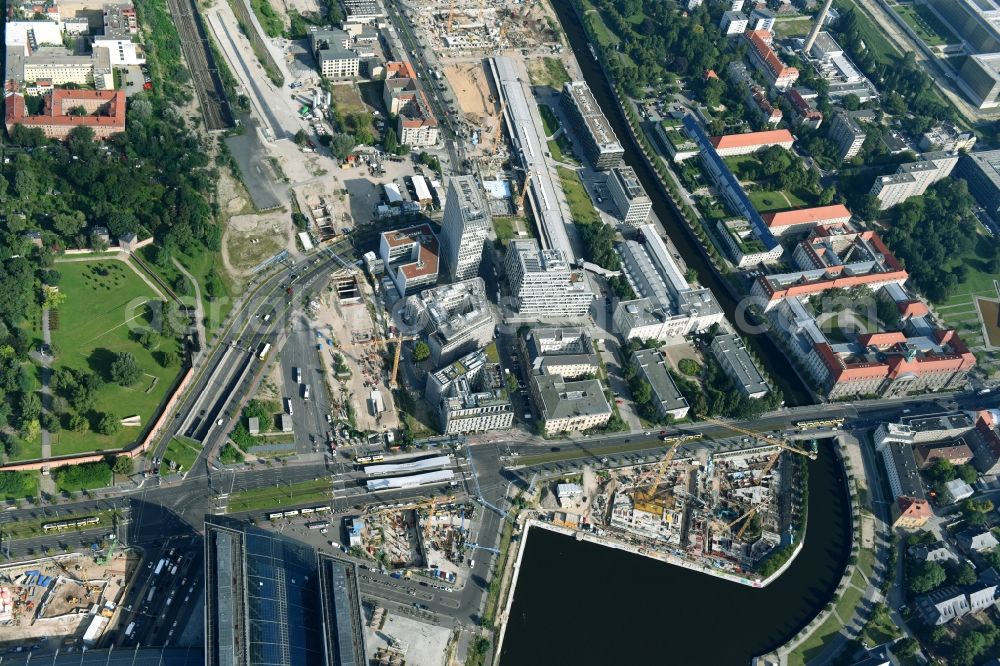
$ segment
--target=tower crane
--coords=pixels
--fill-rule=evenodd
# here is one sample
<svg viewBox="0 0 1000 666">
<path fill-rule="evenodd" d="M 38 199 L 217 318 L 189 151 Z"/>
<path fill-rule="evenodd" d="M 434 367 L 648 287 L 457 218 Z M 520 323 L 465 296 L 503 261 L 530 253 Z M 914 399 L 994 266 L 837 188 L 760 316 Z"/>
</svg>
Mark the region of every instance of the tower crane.
<svg viewBox="0 0 1000 666">
<path fill-rule="evenodd" d="M 778 447 L 780 449 L 807 456 L 814 461 L 817 457 L 816 451 L 807 451 L 791 444 L 785 440 L 762 433 L 748 430 L 734 425 L 721 420 L 705 416 L 703 420 L 727 429 L 756 439 L 766 444 Z"/>
<path fill-rule="evenodd" d="M 671 445 L 661 459 L 655 476 L 651 484 L 646 490 L 635 493 L 634 498 L 634 505 L 641 510 L 647 510 L 644 508 L 640 508 L 640 504 L 648 507 L 652 504 L 656 490 L 660 484 L 683 439 L 678 437 Z"/>
<path fill-rule="evenodd" d="M 437 498 L 434 496 L 431 500 L 428 515 L 426 519 L 425 528 L 424 540 L 426 548 L 429 541 L 432 527 L 432 521 L 436 511 Z"/>
<path fill-rule="evenodd" d="M 817 455 L 816 451 L 807 451 L 791 444 L 785 440 L 745 429 L 711 417 L 704 417 L 706 421 L 722 427 L 754 438 L 763 443 L 777 447 L 778 449 L 767 462 L 762 471 L 761 478 L 766 477 L 777 463 L 784 450 L 816 460 Z M 726 529 L 730 530 L 741 521 L 745 521 L 735 536 L 736 541 L 741 539 L 750 523 L 749 519 L 763 508 L 767 507 L 770 502 L 770 498 L 752 507 L 746 512 L 726 525 Z"/>
<path fill-rule="evenodd" d="M 417 339 L 417 336 L 405 336 L 400 334 L 393 338 L 372 340 L 361 343 L 355 343 L 355 347 L 379 346 L 383 347 L 394 342 L 396 343 L 390 380 L 390 388 L 397 388 L 397 377 L 402 345 L 404 341 Z"/>
</svg>

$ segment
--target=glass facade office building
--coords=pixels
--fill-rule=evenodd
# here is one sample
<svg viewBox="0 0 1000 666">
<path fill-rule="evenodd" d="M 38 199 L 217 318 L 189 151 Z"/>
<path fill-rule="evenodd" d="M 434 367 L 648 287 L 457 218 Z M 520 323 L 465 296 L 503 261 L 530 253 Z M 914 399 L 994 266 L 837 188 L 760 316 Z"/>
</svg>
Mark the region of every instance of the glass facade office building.
<svg viewBox="0 0 1000 666">
<path fill-rule="evenodd" d="M 340 608 L 322 603 L 321 580 L 316 552 L 310 547 L 283 536 L 223 516 L 208 516 L 206 520 L 205 544 L 206 554 L 206 663 L 210 666 L 307 666 L 363 663 L 364 653 L 360 629 L 361 613 L 353 564 L 342 563 L 339 575 L 341 591 L 333 600 Z M 340 650 L 330 651 L 329 644 L 342 646 Z M 333 614 L 340 622 L 327 620 L 327 614 Z"/>
</svg>

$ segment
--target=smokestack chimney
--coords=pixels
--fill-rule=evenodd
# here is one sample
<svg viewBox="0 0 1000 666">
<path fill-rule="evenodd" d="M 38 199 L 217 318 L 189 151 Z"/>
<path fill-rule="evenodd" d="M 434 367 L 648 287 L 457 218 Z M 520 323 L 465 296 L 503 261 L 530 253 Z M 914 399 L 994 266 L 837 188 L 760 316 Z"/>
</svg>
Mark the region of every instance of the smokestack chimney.
<svg viewBox="0 0 1000 666">
<path fill-rule="evenodd" d="M 811 49 L 825 21 L 833 0 L 825 0 L 821 10 L 817 15 L 816 22 L 804 43 L 803 48 L 803 54 L 808 57 Z"/>
</svg>

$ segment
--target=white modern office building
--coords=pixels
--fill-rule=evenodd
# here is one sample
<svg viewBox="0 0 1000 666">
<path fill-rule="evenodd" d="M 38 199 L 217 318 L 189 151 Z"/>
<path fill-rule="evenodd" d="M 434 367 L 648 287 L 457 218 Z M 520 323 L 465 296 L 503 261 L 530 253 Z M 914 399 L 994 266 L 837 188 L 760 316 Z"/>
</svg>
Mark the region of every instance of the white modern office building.
<svg viewBox="0 0 1000 666">
<path fill-rule="evenodd" d="M 515 308 L 520 315 L 533 315 L 546 318 L 579 318 L 586 315 L 593 299 L 593 294 L 582 271 L 573 269 L 561 250 L 542 250 L 534 239 L 509 241 L 506 257 L 506 271 Z"/>
<path fill-rule="evenodd" d="M 453 280 L 467 280 L 477 276 L 485 242 L 491 229 L 491 218 L 476 180 L 471 175 L 455 176 L 449 181 L 448 192 L 442 222 L 442 235 L 443 255 L 446 259 L 448 272 Z"/>
</svg>

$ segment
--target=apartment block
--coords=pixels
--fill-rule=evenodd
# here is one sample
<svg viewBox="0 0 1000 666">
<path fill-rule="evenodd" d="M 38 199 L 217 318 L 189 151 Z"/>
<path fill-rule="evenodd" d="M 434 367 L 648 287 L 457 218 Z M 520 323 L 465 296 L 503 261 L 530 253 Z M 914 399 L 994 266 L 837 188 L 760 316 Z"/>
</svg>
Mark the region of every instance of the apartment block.
<svg viewBox="0 0 1000 666">
<path fill-rule="evenodd" d="M 312 29 L 309 36 L 311 51 L 316 59 L 320 74 L 324 77 L 332 80 L 353 78 L 359 76 L 360 59 L 356 51 L 348 48 L 352 41 L 350 36 L 347 32 L 337 29 L 324 30 Z"/>
<path fill-rule="evenodd" d="M 542 250 L 535 239 L 509 241 L 505 261 L 505 267 L 515 307 L 519 314 L 546 317 L 580 318 L 586 315 L 594 298 L 584 275 L 571 267 L 561 250 Z"/>
<path fill-rule="evenodd" d="M 567 379 L 576 379 L 590 375 L 597 374 L 600 368 L 600 361 L 594 349 L 590 336 L 582 328 L 541 328 L 537 327 L 529 330 L 521 340 L 521 353 L 531 374 L 557 375 Z"/>
<path fill-rule="evenodd" d="M 634 169 L 628 166 L 617 166 L 612 168 L 607 180 L 607 188 L 612 200 L 615 204 L 624 223 L 634 226 L 645 224 L 649 216 L 652 204 L 650 199 L 639 181 Z"/>
<path fill-rule="evenodd" d="M 397 132 L 400 143 L 414 147 L 420 147 L 433 146 L 437 144 L 440 136 L 439 123 L 432 111 L 423 91 L 418 91 L 409 100 L 398 109 L 397 124 Z"/>
<path fill-rule="evenodd" d="M 749 29 L 755 32 L 760 31 L 769 33 L 773 32 L 773 28 L 776 17 L 775 13 L 766 7 L 758 6 L 751 11 L 749 18 Z"/>
<path fill-rule="evenodd" d="M 575 81 L 564 84 L 563 97 L 568 115 L 573 119 L 579 134 L 584 139 L 586 155 L 597 170 L 606 170 L 618 164 L 624 155 L 624 151 L 607 119 L 597 103 L 588 85 L 583 81 Z"/>
<path fill-rule="evenodd" d="M 641 379 L 651 386 L 653 401 L 657 415 L 662 418 L 682 419 L 689 413 L 689 406 L 686 400 L 680 392 L 672 378 L 666 365 L 663 355 L 659 351 L 651 349 L 635 351 L 631 361 Z"/>
<path fill-rule="evenodd" d="M 530 378 L 531 393 L 543 423 L 545 435 L 553 435 L 565 432 L 584 431 L 604 426 L 608 423 L 613 413 L 600 381 L 595 379 L 575 381 L 566 381 L 556 375 L 535 375 Z"/>
<path fill-rule="evenodd" d="M 428 224 L 423 224 L 417 226 L 393 231 L 383 232 L 380 238 L 380 257 L 401 298 L 423 288 L 434 285 L 437 281 L 439 264 L 439 247 L 437 238 Z"/>
<path fill-rule="evenodd" d="M 474 177 L 466 175 L 452 177 L 449 183 L 442 222 L 442 247 L 450 275 L 453 280 L 467 280 L 477 276 L 485 242 L 492 229 L 491 217 L 478 185 Z"/>
<path fill-rule="evenodd" d="M 711 351 L 723 369 L 733 380 L 741 394 L 749 398 L 758 399 L 766 396 L 771 389 L 752 359 L 742 339 L 737 334 L 722 334 L 716 336 L 711 343 Z"/>
<path fill-rule="evenodd" d="M 720 28 L 725 36 L 735 36 L 742 35 L 747 29 L 749 21 L 747 16 L 740 11 L 736 10 L 723 13 L 720 23 Z"/>
<path fill-rule="evenodd" d="M 487 299 L 485 283 L 481 278 L 477 278 L 424 290 L 418 295 L 407 298 L 404 311 L 404 318 L 411 326 L 418 326 L 426 335 L 434 365 L 446 364 L 461 356 L 472 352 L 485 346 L 493 339 L 496 322 L 492 306 Z"/>
<path fill-rule="evenodd" d="M 847 160 L 857 155 L 860 151 L 866 138 L 866 134 L 854 119 L 845 113 L 836 113 L 830 126 L 829 137 L 837 146 L 841 160 Z"/>
<path fill-rule="evenodd" d="M 483 350 L 476 350 L 436 372 L 428 375 L 425 395 L 429 403 L 438 409 L 442 434 L 458 434 L 506 429 L 511 427 L 513 420 L 513 408 L 503 384 L 503 377 L 500 365 L 489 361 Z"/>
<path fill-rule="evenodd" d="M 952 153 L 934 152 L 921 155 L 920 161 L 901 165 L 895 174 L 878 177 L 869 192 L 879 200 L 881 211 L 890 208 L 913 196 L 920 196 L 933 184 L 949 176 L 957 163 L 959 156 Z"/>
</svg>

